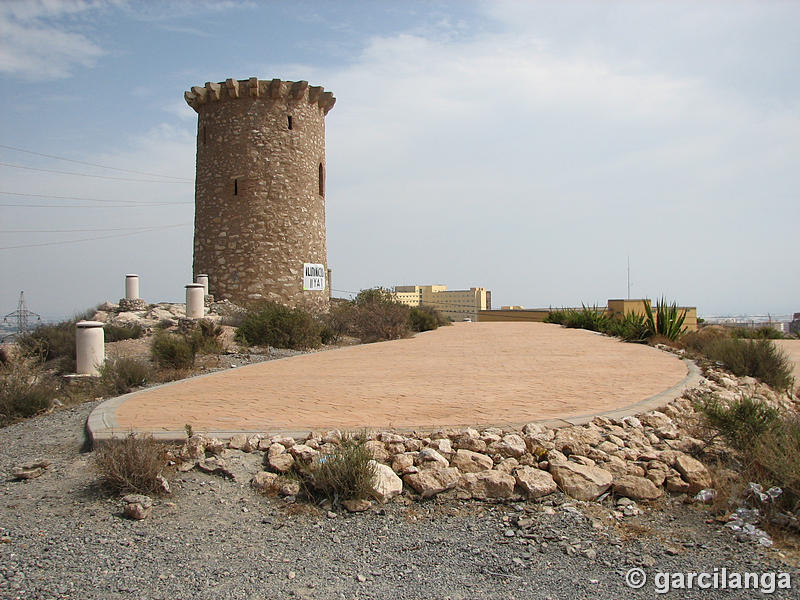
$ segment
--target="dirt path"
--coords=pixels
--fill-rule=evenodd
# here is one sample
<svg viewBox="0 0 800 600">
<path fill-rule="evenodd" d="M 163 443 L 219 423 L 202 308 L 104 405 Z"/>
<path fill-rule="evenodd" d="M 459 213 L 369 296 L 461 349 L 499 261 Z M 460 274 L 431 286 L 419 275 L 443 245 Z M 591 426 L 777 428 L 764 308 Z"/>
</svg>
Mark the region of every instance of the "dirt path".
<svg viewBox="0 0 800 600">
<path fill-rule="evenodd" d="M 113 411 L 117 426 L 123 430 L 182 431 L 187 422 L 197 431 L 253 430 L 260 431 L 374 427 L 412 427 L 427 428 L 454 425 L 507 424 L 604 412 L 631 405 L 679 383 L 687 374 L 686 366 L 676 357 L 643 345 L 628 344 L 591 332 L 538 323 L 461 323 L 409 339 L 346 348 L 253 365 L 131 394 Z"/>
</svg>

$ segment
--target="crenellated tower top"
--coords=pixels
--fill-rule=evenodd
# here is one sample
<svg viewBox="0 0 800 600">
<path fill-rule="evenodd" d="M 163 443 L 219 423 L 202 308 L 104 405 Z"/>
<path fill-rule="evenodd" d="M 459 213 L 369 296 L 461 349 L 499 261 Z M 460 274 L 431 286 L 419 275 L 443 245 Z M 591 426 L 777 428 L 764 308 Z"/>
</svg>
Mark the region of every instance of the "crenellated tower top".
<svg viewBox="0 0 800 600">
<path fill-rule="evenodd" d="M 198 113 L 200 105 L 243 98 L 258 98 L 276 102 L 298 103 L 304 101 L 310 104 L 317 104 L 325 116 L 330 111 L 336 100 L 331 92 L 326 92 L 322 86 L 309 86 L 308 81 L 283 81 L 279 79 L 265 80 L 260 80 L 256 77 L 242 80 L 229 79 L 218 83 L 206 82 L 204 86 L 193 86 L 190 91 L 186 91 L 184 95 L 186 102 Z"/>
</svg>

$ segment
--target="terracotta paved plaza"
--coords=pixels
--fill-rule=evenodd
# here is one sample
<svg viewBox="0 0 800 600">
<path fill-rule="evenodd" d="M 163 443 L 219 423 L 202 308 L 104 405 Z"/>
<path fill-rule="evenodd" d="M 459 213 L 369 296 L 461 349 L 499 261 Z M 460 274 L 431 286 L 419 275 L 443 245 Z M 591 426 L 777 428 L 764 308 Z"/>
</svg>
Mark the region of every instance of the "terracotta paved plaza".
<svg viewBox="0 0 800 600">
<path fill-rule="evenodd" d="M 252 365 L 137 392 L 109 402 L 104 409 L 106 426 L 115 431 L 137 430 L 182 432 L 186 423 L 198 431 L 297 431 L 317 429 L 374 427 L 429 428 L 453 425 L 512 424 L 606 412 L 632 405 L 680 383 L 687 375 L 687 365 L 674 356 L 643 345 L 628 344 L 587 331 L 565 329 L 555 325 L 536 323 L 460 323 L 408 339 L 331 350 Z"/>
</svg>

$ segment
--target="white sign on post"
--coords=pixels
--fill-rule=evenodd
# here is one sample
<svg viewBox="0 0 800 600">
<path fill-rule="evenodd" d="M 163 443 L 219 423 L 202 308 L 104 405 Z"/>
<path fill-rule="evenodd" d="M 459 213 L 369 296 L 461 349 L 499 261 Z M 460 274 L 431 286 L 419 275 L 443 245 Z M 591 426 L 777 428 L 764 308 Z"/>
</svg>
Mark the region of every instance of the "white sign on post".
<svg viewBox="0 0 800 600">
<path fill-rule="evenodd" d="M 323 291 L 325 288 L 325 266 L 322 264 L 304 263 L 303 276 L 303 291 Z"/>
</svg>

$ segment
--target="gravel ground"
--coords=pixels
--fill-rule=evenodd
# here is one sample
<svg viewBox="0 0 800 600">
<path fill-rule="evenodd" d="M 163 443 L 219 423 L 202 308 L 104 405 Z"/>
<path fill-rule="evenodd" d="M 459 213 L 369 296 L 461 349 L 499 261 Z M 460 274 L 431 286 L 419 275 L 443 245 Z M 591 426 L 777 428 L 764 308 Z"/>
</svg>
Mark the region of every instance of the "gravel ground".
<svg viewBox="0 0 800 600">
<path fill-rule="evenodd" d="M 105 496 L 96 487 L 91 453 L 82 453 L 85 420 L 96 403 L 89 403 L 0 429 L 0 598 L 160 599 L 371 598 L 411 599 L 534 598 L 648 598 L 656 596 L 656 572 L 709 572 L 726 567 L 729 572 L 790 572 L 795 590 L 777 590 L 769 596 L 753 590 L 678 590 L 667 596 L 686 598 L 800 598 L 800 575 L 779 553 L 738 539 L 719 523 L 706 523 L 709 516 L 702 507 L 684 505 L 678 498 L 617 525 L 602 505 L 571 502 L 562 496 L 551 496 L 545 503 L 490 504 L 441 499 L 407 505 L 399 501 L 363 514 L 328 514 L 313 507 L 256 495 L 247 484 L 192 471 L 173 480 L 173 496 L 158 502 L 148 520 L 132 521 L 122 517 L 119 501 Z M 9 480 L 11 468 L 43 457 L 53 466 L 40 478 L 22 482 Z M 625 586 L 625 573 L 633 567 L 642 567 L 650 579 L 641 590 Z"/>
</svg>

